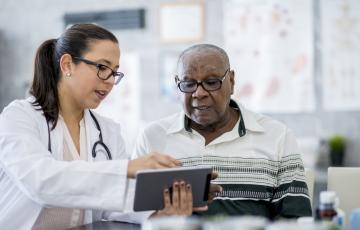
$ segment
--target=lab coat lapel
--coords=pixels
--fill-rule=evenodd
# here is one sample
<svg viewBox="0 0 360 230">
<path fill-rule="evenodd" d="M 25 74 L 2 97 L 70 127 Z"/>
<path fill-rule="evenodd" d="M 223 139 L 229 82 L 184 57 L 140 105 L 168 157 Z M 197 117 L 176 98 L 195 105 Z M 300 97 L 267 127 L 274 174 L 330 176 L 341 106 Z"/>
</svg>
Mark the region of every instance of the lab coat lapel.
<svg viewBox="0 0 360 230">
<path fill-rule="evenodd" d="M 51 147 L 52 153 L 55 159 L 59 160 L 63 160 L 64 142 L 64 128 L 62 122 L 58 122 L 55 128 L 56 129 L 54 129 L 50 131 Z M 50 122 L 49 124 L 50 130 L 52 126 L 52 125 Z M 46 125 L 46 133 L 48 133 L 48 130 Z M 48 146 L 47 144 L 46 147 Z"/>
<path fill-rule="evenodd" d="M 88 154 L 88 161 L 93 163 L 94 159 L 92 156 L 92 148 L 93 144 L 97 141 L 99 136 L 99 132 L 96 127 L 93 120 L 92 119 L 89 110 L 85 110 L 84 113 L 84 118 L 86 137 L 86 143 Z M 86 210 L 85 213 L 85 221 L 84 219 L 85 224 L 90 223 L 94 220 L 93 218 L 95 211 L 91 210 Z"/>
</svg>

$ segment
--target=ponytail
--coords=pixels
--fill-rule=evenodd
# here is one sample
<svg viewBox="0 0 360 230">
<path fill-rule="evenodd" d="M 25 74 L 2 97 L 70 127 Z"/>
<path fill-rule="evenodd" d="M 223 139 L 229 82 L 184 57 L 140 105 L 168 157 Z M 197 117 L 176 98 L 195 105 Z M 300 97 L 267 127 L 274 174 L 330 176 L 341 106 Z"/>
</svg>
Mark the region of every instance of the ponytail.
<svg viewBox="0 0 360 230">
<path fill-rule="evenodd" d="M 40 106 L 42 107 L 38 110 L 42 110 L 47 121 L 53 123 L 52 129 L 54 129 L 56 125 L 59 113 L 59 100 L 58 93 L 57 84 L 59 80 L 58 64 L 55 60 L 55 50 L 57 39 L 50 39 L 42 43 L 42 44 L 38 49 L 35 57 L 34 72 L 34 76 L 30 92 L 36 99 L 33 103 L 34 106 Z"/>
</svg>

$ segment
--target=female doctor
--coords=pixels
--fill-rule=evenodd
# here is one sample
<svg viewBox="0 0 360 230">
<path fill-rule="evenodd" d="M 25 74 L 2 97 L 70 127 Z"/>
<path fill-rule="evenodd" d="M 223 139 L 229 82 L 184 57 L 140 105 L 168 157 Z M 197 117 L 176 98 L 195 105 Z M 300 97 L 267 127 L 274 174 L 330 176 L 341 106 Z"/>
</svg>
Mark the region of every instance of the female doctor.
<svg viewBox="0 0 360 230">
<path fill-rule="evenodd" d="M 34 76 L 30 92 L 33 96 L 25 100 L 15 100 L 4 109 L 0 117 L 0 226 L 10 229 L 63 229 L 107 218 L 112 211 L 124 212 L 128 188 L 129 178 L 133 178 L 137 170 L 171 167 L 179 165 L 178 161 L 166 155 L 155 153 L 133 160 L 128 160 L 119 125 L 90 110 L 97 107 L 124 75 L 118 71 L 119 66 L 120 52 L 117 39 L 111 32 L 92 24 L 77 24 L 66 30 L 59 38 L 45 41 L 38 49 L 35 60 Z M 165 209 L 158 211 L 153 215 L 192 214 L 192 196 L 190 186 L 183 183 L 175 183 L 171 199 L 168 191 L 164 190 Z"/>
</svg>

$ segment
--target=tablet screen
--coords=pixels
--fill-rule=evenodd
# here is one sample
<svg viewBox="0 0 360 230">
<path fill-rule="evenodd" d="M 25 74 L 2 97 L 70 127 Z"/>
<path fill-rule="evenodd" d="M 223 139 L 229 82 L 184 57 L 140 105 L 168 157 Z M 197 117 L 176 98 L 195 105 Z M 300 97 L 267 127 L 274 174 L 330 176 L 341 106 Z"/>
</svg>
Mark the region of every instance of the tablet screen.
<svg viewBox="0 0 360 230">
<path fill-rule="evenodd" d="M 206 167 L 203 166 L 199 167 L 185 167 L 151 170 L 145 170 L 139 171 L 136 175 L 135 195 L 134 206 L 134 211 L 160 210 L 164 208 L 163 195 L 163 189 L 168 188 L 171 192 L 171 188 L 174 181 L 184 181 L 192 185 L 193 201 L 193 206 L 198 207 L 205 206 L 207 203 L 210 183 L 212 170 L 212 167 Z"/>
</svg>

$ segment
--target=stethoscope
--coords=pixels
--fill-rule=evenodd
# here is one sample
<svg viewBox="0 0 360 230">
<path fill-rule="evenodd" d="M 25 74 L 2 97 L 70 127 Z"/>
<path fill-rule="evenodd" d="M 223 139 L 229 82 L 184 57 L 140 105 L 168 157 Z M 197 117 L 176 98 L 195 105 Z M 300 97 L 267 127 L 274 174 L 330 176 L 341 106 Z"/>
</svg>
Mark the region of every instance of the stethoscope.
<svg viewBox="0 0 360 230">
<path fill-rule="evenodd" d="M 89 112 L 94 122 L 96 127 L 99 132 L 99 140 L 95 142 L 92 148 L 92 157 L 95 159 L 97 154 L 96 151 L 97 146 L 101 147 L 105 150 L 107 159 L 110 160 L 112 160 L 112 156 L 110 151 L 109 149 L 103 141 L 102 132 L 98 121 L 93 113 L 89 110 Z M 52 152 L 51 146 L 51 142 L 50 131 L 49 123 L 47 121 L 48 133 L 48 151 L 51 152 Z"/>
</svg>

